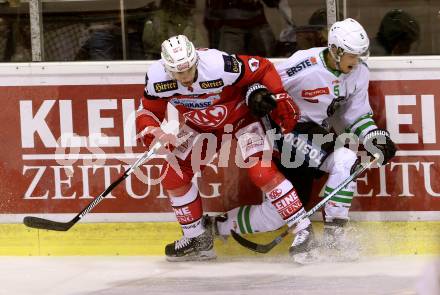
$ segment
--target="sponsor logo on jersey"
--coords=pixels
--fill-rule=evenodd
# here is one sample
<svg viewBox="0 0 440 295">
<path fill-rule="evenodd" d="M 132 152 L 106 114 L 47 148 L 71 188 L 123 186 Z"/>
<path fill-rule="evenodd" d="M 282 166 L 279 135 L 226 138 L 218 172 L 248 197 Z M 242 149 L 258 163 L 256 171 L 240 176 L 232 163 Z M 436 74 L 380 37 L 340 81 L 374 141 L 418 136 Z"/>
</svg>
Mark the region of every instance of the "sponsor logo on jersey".
<svg viewBox="0 0 440 295">
<path fill-rule="evenodd" d="M 200 127 L 209 127 L 213 128 L 221 125 L 226 118 L 228 114 L 227 108 L 222 105 L 214 105 L 216 106 L 211 106 L 207 108 L 198 110 L 194 110 L 184 113 L 183 116 L 189 121 Z"/>
<path fill-rule="evenodd" d="M 228 55 L 223 55 L 224 63 L 224 71 L 226 72 L 235 73 L 239 73 L 240 71 L 240 65 L 238 61 L 235 57 Z"/>
<path fill-rule="evenodd" d="M 248 64 L 251 71 L 254 72 L 259 68 L 259 61 L 257 60 L 258 59 L 252 58 L 248 60 Z"/>
<path fill-rule="evenodd" d="M 292 67 L 287 70 L 286 72 L 288 76 L 292 76 L 309 67 L 317 64 L 317 61 L 315 57 L 311 57 L 307 59 L 306 59 Z"/>
<path fill-rule="evenodd" d="M 313 103 L 317 103 L 319 102 L 317 98 L 314 98 L 314 97 L 326 94 L 330 94 L 330 89 L 327 87 L 322 87 L 324 88 L 309 89 L 311 90 L 307 89 L 302 90 L 301 94 L 304 99 L 309 102 Z"/>
<path fill-rule="evenodd" d="M 209 89 L 216 88 L 224 86 L 224 83 L 222 79 L 221 78 L 219 79 L 209 81 L 205 81 L 199 82 L 200 87 L 203 89 Z"/>
<path fill-rule="evenodd" d="M 174 106 L 183 106 L 190 109 L 204 109 L 214 104 L 214 100 L 215 101 L 221 98 L 219 94 L 213 94 L 215 95 L 210 95 L 201 97 L 193 98 L 194 97 L 181 96 L 176 98 L 172 98 L 169 102 Z"/>
<path fill-rule="evenodd" d="M 153 84 L 154 88 L 154 89 L 157 93 L 169 91 L 178 89 L 178 86 L 177 81 L 173 80 L 167 80 L 169 81 L 158 82 Z"/>
</svg>

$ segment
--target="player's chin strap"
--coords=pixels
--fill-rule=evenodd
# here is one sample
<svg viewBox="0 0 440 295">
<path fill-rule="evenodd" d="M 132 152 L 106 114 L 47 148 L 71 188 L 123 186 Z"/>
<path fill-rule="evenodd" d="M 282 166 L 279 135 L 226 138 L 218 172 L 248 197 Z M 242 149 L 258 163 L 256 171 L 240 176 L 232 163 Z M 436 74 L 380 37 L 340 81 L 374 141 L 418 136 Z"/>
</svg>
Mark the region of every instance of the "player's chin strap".
<svg viewBox="0 0 440 295">
<path fill-rule="evenodd" d="M 334 60 L 335 62 L 336 70 L 340 71 L 340 64 L 341 58 L 344 53 L 344 51 L 342 48 L 334 46 L 333 44 L 329 50 L 331 56 Z M 337 50 L 336 51 L 336 53 L 335 53 L 333 49 Z"/>
<path fill-rule="evenodd" d="M 329 50 L 331 57 L 334 59 L 335 63 L 336 70 L 340 71 L 340 62 L 342 57 L 344 53 L 344 50 L 341 48 L 334 45 L 332 45 L 332 46 Z M 364 62 L 368 59 L 370 55 L 370 51 L 368 50 L 367 49 L 364 53 L 360 54 L 359 55 L 359 59 Z M 333 50 L 334 48 L 336 51 L 335 53 Z"/>
<path fill-rule="evenodd" d="M 360 163 L 356 170 L 338 186 L 327 196 L 305 214 L 295 223 L 297 224 L 303 219 L 309 217 L 322 207 L 328 201 L 336 194 L 341 190 L 345 188 L 350 182 L 354 180 L 365 171 L 378 161 L 380 156 L 378 154 L 374 154 L 374 159 L 366 163 Z M 231 234 L 234 239 L 241 245 L 255 252 L 262 253 L 266 253 L 279 244 L 287 234 L 293 230 L 290 226 L 268 244 L 258 244 L 248 240 L 243 237 L 231 229 Z"/>
</svg>

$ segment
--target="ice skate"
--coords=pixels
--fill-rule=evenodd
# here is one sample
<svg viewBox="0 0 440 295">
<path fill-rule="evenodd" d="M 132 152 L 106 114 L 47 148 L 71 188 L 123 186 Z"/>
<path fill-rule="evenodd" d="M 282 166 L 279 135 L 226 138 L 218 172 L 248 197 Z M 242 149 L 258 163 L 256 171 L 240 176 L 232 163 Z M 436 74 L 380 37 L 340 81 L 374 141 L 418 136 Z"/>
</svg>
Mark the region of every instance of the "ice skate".
<svg viewBox="0 0 440 295">
<path fill-rule="evenodd" d="M 165 247 L 165 252 L 167 261 L 175 262 L 186 261 L 199 261 L 215 259 L 216 255 L 213 246 L 214 246 L 213 239 L 213 227 L 211 224 L 211 220 L 207 217 L 203 217 L 203 220 L 205 228 L 205 232 L 200 235 L 196 237 L 190 238 L 183 236 L 181 239 L 169 244 Z"/>
<path fill-rule="evenodd" d="M 347 233 L 347 219 L 341 219 L 335 218 L 331 221 L 326 221 L 324 224 L 323 247 L 326 254 L 330 260 L 337 261 L 354 261 L 359 259 L 359 252 L 358 245 L 353 241 L 348 238 Z"/>
<path fill-rule="evenodd" d="M 295 262 L 301 264 L 308 264 L 315 263 L 319 261 L 319 253 L 317 247 L 318 245 L 315 238 L 313 230 L 311 223 L 310 225 L 296 233 L 294 240 L 292 244 L 289 249 L 289 253 Z"/>
<path fill-rule="evenodd" d="M 225 243 L 226 243 L 229 236 L 227 235 L 221 235 L 219 231 L 218 224 L 218 223 L 225 222 L 228 218 L 228 213 L 224 213 L 216 216 L 211 216 L 205 215 L 206 223 L 206 227 L 211 227 L 210 229 L 213 235 L 214 239 L 218 239 Z"/>
</svg>

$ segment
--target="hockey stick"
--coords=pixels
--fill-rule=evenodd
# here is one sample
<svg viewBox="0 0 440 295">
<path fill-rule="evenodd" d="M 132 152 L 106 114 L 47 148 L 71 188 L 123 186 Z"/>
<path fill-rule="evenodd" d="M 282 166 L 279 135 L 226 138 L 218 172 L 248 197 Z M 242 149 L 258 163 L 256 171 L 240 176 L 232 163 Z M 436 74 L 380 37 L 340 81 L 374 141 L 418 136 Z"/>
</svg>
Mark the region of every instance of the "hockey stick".
<svg viewBox="0 0 440 295">
<path fill-rule="evenodd" d="M 58 231 L 67 231 L 88 213 L 98 204 L 120 183 L 124 180 L 137 168 L 145 161 L 155 154 L 160 147 L 160 143 L 156 143 L 151 149 L 140 156 L 133 165 L 128 168 L 119 178 L 108 186 L 105 190 L 77 215 L 73 219 L 68 222 L 59 222 L 41 218 L 30 216 L 24 217 L 23 222 L 26 226 L 34 228 Z"/>
<path fill-rule="evenodd" d="M 327 196 L 324 198 L 304 215 L 295 223 L 299 223 L 303 219 L 308 217 L 315 213 L 318 210 L 337 193 L 344 188 L 366 170 L 372 166 L 379 159 L 379 155 L 375 153 L 374 159 L 369 162 L 365 163 L 361 163 L 359 167 L 346 179 L 338 186 Z M 291 227 L 289 227 L 285 230 L 272 241 L 267 244 L 258 244 L 248 240 L 243 237 L 239 234 L 232 230 L 231 229 L 231 234 L 234 239 L 241 245 L 255 252 L 262 253 L 266 253 L 268 252 L 282 241 L 285 236 L 291 231 Z"/>
</svg>

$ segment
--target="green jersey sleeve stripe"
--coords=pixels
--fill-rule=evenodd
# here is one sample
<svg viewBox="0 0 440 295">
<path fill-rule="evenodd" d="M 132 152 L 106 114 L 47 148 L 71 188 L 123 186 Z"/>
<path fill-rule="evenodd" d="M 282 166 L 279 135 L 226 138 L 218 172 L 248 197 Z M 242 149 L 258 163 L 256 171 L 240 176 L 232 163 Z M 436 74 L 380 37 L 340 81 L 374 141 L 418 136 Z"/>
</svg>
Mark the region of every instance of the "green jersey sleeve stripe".
<svg viewBox="0 0 440 295">
<path fill-rule="evenodd" d="M 366 119 L 360 120 L 358 123 L 354 124 L 350 130 L 348 130 L 348 132 L 353 133 L 361 126 L 369 122 L 373 122 L 374 124 L 374 120 L 370 119 L 372 118 L 368 118 Z"/>
<path fill-rule="evenodd" d="M 355 122 L 353 122 L 350 126 L 345 129 L 347 133 L 348 132 L 351 132 L 358 123 L 363 120 L 370 119 L 372 120 L 372 115 L 373 117 L 372 113 L 368 113 L 364 115 L 355 120 Z"/>
<path fill-rule="evenodd" d="M 374 120 L 373 122 L 372 120 L 364 124 L 357 128 L 354 132 L 358 137 L 360 137 L 362 132 L 367 128 L 371 126 L 375 126 Z"/>
</svg>

